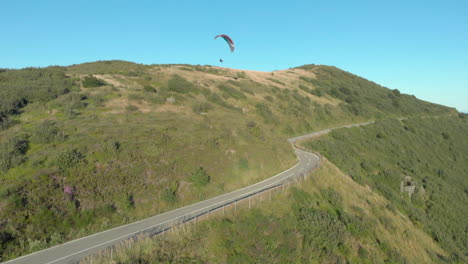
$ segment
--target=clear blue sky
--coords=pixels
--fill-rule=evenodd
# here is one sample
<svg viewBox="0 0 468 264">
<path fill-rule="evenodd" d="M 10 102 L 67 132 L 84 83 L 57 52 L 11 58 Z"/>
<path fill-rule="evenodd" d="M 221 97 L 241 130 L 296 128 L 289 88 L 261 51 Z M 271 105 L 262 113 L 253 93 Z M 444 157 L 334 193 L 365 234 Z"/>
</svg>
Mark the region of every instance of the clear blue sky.
<svg viewBox="0 0 468 264">
<path fill-rule="evenodd" d="M 335 1 L 331 0 L 275 1 L 242 0 L 228 1 L 179 0 L 121 1 L 94 1 L 16 0 L 2 2 L 0 6 L 0 68 L 18 68 L 32 66 L 67 65 L 100 60 L 121 59 L 147 64 L 158 63 L 179 63 L 219 65 L 234 68 L 266 71 L 283 69 L 311 63 L 333 65 L 393 89 L 414 95 L 425 100 L 454 107 L 461 111 L 468 111 L 468 0 L 443 0 L 371 1 L 352 0 Z M 230 35 L 235 41 L 237 50 L 231 54 L 222 39 L 213 40 L 214 36 L 222 33 Z M 222 65 L 218 62 L 219 58 L 225 59 Z"/>
</svg>

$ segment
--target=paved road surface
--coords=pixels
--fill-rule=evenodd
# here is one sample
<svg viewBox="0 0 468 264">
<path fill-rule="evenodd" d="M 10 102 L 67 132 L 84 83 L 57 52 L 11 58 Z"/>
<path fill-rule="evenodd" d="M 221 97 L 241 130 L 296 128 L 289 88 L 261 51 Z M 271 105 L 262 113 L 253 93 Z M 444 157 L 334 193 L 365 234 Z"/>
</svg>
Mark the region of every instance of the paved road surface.
<svg viewBox="0 0 468 264">
<path fill-rule="evenodd" d="M 33 263 L 37 264 L 62 263 L 76 263 L 85 257 L 96 253 L 102 250 L 112 246 L 124 240 L 143 234 L 154 235 L 169 229 L 175 224 L 181 223 L 193 220 L 197 217 L 207 214 L 210 212 L 262 192 L 282 185 L 293 179 L 304 176 L 319 164 L 319 158 L 317 155 L 297 149 L 293 146 L 299 161 L 296 165 L 289 169 L 272 177 L 260 182 L 238 190 L 187 206 L 135 222 L 81 238 L 40 251 L 5 262 L 11 264 L 28 264 Z M 325 134 L 337 128 L 333 128 L 289 139 L 288 141 L 293 144 L 298 141 L 316 136 Z M 340 127 L 339 128 L 370 124 L 372 122 Z"/>
<path fill-rule="evenodd" d="M 326 134 L 334 130 L 344 128 L 349 128 L 353 127 L 362 126 L 375 123 L 373 122 L 375 121 L 368 121 L 370 122 L 355 124 L 342 126 L 323 130 L 316 132 L 311 133 L 288 139 L 288 140 L 290 143 L 294 143 L 298 141 L 307 139 L 325 134 Z"/>
</svg>

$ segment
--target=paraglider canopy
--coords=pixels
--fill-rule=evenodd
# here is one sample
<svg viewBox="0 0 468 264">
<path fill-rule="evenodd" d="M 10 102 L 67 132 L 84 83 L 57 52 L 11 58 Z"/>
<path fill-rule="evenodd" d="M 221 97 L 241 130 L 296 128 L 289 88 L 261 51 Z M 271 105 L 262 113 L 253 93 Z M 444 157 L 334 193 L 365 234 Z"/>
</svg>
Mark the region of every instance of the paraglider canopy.
<svg viewBox="0 0 468 264">
<path fill-rule="evenodd" d="M 231 52 L 233 52 L 235 48 L 234 43 L 230 37 L 224 34 L 222 34 L 215 36 L 215 39 L 219 38 L 217 37 L 222 37 L 228 44 L 230 48 Z"/>
</svg>

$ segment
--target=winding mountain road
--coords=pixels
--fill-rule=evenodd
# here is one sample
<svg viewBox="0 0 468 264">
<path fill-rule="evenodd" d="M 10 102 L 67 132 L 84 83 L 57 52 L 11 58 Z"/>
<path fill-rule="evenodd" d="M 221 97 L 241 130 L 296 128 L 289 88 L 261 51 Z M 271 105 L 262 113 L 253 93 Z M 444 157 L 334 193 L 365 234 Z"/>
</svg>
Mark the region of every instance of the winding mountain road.
<svg viewBox="0 0 468 264">
<path fill-rule="evenodd" d="M 199 217 L 228 205 L 234 204 L 257 194 L 286 184 L 292 180 L 304 177 L 314 168 L 318 166 L 320 160 L 317 155 L 298 149 L 294 145 L 297 141 L 319 136 L 340 128 L 359 126 L 370 124 L 374 122 L 368 122 L 366 123 L 356 124 L 328 129 L 289 139 L 288 140 L 292 145 L 299 161 L 295 166 L 272 177 L 257 183 L 238 190 L 164 213 L 138 221 L 74 240 L 43 250 L 8 261 L 3 263 L 14 264 L 24 264 L 35 263 L 40 264 L 77 263 L 87 256 L 93 255 L 124 240 L 136 237 L 141 234 L 145 234 L 152 235 L 161 233 L 169 229 L 173 226 L 182 223 L 195 220 Z"/>
</svg>

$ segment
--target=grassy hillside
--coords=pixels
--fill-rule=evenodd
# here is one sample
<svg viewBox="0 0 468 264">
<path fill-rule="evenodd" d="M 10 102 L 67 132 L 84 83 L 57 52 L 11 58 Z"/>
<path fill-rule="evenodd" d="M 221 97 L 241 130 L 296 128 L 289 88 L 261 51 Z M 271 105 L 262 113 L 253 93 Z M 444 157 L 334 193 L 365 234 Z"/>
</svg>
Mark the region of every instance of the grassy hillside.
<svg viewBox="0 0 468 264">
<path fill-rule="evenodd" d="M 4 260 L 75 238 L 162 212 L 247 185 L 273 175 L 292 166 L 296 161 L 292 150 L 286 141 L 288 137 L 323 128 L 384 117 L 457 114 L 453 109 L 421 101 L 411 96 L 401 94 L 335 68 L 326 66 L 309 66 L 274 72 L 243 71 L 209 66 L 174 65 L 143 65 L 120 61 L 106 61 L 69 66 L 38 69 L 0 70 L 0 121 L 1 125 L 0 136 L 0 260 Z"/>
<path fill-rule="evenodd" d="M 30 103 L 35 102 L 46 102 L 71 91 L 72 87 L 72 80 L 66 76 L 64 72 L 58 68 L 53 67 L 43 69 L 29 68 L 21 70 L 10 70 L 0 69 L 0 131 L 13 124 L 9 116 L 21 113 L 21 108 Z"/>
<path fill-rule="evenodd" d="M 122 245 L 116 250 L 104 252 L 99 256 L 88 259 L 85 263 L 150 263 L 173 262 L 212 263 L 388 263 L 466 263 L 467 214 L 466 205 L 467 141 L 468 121 L 461 117 L 444 117 L 440 118 L 416 118 L 403 121 L 387 120 L 360 128 L 342 129 L 303 144 L 308 150 L 320 150 L 324 157 L 321 167 L 310 178 L 285 192 L 274 195 L 271 201 L 266 197 L 251 210 L 246 209 L 236 214 L 228 209 L 225 216 L 220 212 L 214 217 L 196 226 L 189 226 L 165 236 L 151 239 L 144 238 L 136 242 Z M 400 184 L 409 173 L 416 186 L 416 191 L 411 197 L 405 192 L 400 192 Z"/>
<path fill-rule="evenodd" d="M 266 199 L 250 210 L 246 209 L 235 214 L 230 209 L 225 217 L 220 213 L 206 221 L 169 234 L 164 238 L 142 239 L 132 243 L 122 245 L 118 248 L 87 260 L 85 263 L 162 263 L 166 262 L 215 263 L 352 263 L 425 263 L 438 262 L 447 255 L 430 237 L 412 224 L 408 217 L 393 209 L 392 204 L 387 200 L 373 191 L 356 183 L 326 160 L 320 169 L 308 180 L 284 193 L 273 195 L 271 202 Z"/>
<path fill-rule="evenodd" d="M 409 216 L 414 225 L 423 229 L 442 247 L 451 254 L 451 261 L 458 261 L 462 263 L 468 261 L 466 254 L 468 242 L 468 222 L 466 217 L 468 213 L 468 199 L 467 195 L 468 185 L 466 178 L 468 174 L 468 140 L 468 120 L 462 115 L 458 117 L 424 118 L 407 119 L 402 121 L 388 120 L 378 122 L 374 125 L 358 128 L 334 131 L 330 135 L 309 143 L 304 144 L 307 148 L 319 151 L 360 184 L 369 186 L 377 191 L 387 199 L 399 210 Z M 405 186 L 415 186 L 412 194 L 401 190 L 401 184 Z M 411 176 L 409 181 L 404 176 Z"/>
</svg>

